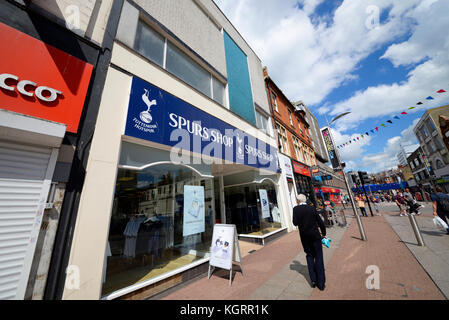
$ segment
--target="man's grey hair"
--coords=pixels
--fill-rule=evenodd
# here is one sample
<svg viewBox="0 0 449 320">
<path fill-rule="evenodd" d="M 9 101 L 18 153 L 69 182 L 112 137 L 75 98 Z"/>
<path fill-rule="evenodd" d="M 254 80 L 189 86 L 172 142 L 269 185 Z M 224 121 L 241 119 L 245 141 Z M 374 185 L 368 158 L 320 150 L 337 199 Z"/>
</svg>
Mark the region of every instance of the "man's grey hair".
<svg viewBox="0 0 449 320">
<path fill-rule="evenodd" d="M 307 197 L 303 194 L 299 194 L 298 196 L 297 194 L 297 199 L 299 202 L 300 203 L 306 203 L 307 201 Z"/>
</svg>

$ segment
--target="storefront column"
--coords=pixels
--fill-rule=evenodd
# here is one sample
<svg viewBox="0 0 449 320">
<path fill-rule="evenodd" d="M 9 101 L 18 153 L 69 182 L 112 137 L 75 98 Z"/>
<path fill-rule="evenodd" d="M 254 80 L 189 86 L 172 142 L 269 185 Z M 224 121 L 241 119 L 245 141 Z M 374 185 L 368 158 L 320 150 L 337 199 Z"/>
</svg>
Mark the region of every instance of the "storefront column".
<svg viewBox="0 0 449 320">
<path fill-rule="evenodd" d="M 131 86 L 131 81 L 130 77 L 114 69 L 109 68 L 100 106 L 95 132 L 93 137 L 91 151 L 87 167 L 86 178 L 80 200 L 77 220 L 74 230 L 72 245 L 67 270 L 66 281 L 63 296 L 63 300 L 98 300 L 101 296 L 104 261 L 108 235 L 110 219 L 112 209 L 121 142 L 121 138 L 124 122 L 123 114 L 127 112 L 129 96 L 122 92 Z"/>
</svg>

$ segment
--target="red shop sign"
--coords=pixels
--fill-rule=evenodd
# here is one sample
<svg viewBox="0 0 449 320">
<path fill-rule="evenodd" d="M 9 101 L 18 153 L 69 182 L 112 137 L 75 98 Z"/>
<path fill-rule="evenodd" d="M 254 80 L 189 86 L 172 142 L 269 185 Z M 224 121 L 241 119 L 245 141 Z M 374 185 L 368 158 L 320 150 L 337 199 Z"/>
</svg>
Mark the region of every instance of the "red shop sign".
<svg viewBox="0 0 449 320">
<path fill-rule="evenodd" d="M 292 160 L 293 166 L 293 168 L 294 172 L 305 176 L 311 177 L 311 175 L 308 167 L 297 162 L 293 161 Z"/>
<path fill-rule="evenodd" d="M 0 23 L 0 108 L 35 117 L 65 124 L 68 132 L 77 133 L 79 122 L 93 69 L 92 65 L 51 46 L 4 24 Z"/>
</svg>

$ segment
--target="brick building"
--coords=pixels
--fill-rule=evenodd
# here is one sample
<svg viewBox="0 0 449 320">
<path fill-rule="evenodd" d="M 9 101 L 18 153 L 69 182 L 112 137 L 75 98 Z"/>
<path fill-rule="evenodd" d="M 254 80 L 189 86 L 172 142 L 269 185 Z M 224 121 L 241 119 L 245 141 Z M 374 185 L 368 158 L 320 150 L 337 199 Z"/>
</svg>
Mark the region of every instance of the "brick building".
<svg viewBox="0 0 449 320">
<path fill-rule="evenodd" d="M 298 108 L 289 100 L 268 74 L 267 68 L 265 66 L 264 73 L 266 88 L 271 115 L 279 146 L 279 155 L 290 158 L 292 169 L 292 177 L 287 177 L 287 183 L 295 185 L 297 194 L 305 194 L 311 201 L 316 201 L 312 184 L 310 167 L 318 165 L 313 148 L 311 134 L 309 130 L 310 125 L 306 119 L 306 113 L 304 109 Z M 289 185 L 289 192 L 293 189 Z"/>
</svg>

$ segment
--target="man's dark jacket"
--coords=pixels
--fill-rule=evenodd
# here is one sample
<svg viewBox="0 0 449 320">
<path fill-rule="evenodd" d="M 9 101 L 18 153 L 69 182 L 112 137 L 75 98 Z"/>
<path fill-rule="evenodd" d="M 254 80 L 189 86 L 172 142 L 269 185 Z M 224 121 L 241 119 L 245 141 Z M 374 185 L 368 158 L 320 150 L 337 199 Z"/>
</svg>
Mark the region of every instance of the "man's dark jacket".
<svg viewBox="0 0 449 320">
<path fill-rule="evenodd" d="M 322 236 L 326 236 L 326 228 L 322 220 L 314 207 L 309 205 L 298 205 L 293 208 L 293 224 L 298 227 L 300 232 L 301 242 L 310 241 L 321 240 Z M 321 231 L 321 235 L 318 229 L 319 227 Z"/>
</svg>

